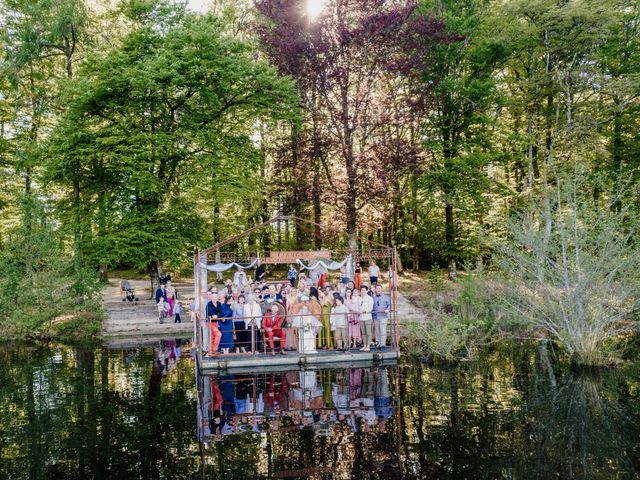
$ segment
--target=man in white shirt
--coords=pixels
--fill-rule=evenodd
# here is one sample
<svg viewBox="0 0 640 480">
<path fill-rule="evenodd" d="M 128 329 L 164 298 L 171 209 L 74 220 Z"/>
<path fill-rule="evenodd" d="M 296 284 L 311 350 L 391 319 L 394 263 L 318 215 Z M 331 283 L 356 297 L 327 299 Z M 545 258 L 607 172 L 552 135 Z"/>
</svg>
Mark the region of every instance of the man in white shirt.
<svg viewBox="0 0 640 480">
<path fill-rule="evenodd" d="M 360 286 L 360 315 L 359 319 L 362 339 L 363 341 L 363 347 L 359 350 L 369 352 L 373 336 L 372 323 L 372 312 L 374 305 L 373 298 L 368 293 L 369 288 L 365 285 Z"/>
<path fill-rule="evenodd" d="M 250 294 L 248 297 L 248 301 L 244 307 L 245 327 L 251 336 L 251 325 L 253 325 L 253 333 L 255 341 L 254 345 L 257 351 L 261 351 L 261 342 L 260 333 L 262 318 L 262 309 L 260 305 L 256 300 L 255 295 Z"/>
<path fill-rule="evenodd" d="M 378 279 L 380 274 L 380 268 L 379 268 L 374 260 L 371 260 L 370 265 L 368 269 L 368 273 L 369 275 L 372 288 L 378 283 Z"/>
</svg>

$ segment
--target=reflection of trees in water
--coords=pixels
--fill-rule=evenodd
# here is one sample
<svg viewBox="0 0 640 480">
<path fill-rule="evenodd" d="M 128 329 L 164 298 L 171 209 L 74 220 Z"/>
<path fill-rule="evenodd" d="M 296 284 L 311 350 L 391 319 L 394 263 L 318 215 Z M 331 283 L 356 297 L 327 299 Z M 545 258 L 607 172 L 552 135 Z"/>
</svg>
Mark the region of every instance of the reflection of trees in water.
<svg viewBox="0 0 640 480">
<path fill-rule="evenodd" d="M 0 478 L 83 478 L 156 478 L 178 471 L 187 476 L 196 474 L 200 468 L 193 428 L 194 402 L 188 399 L 193 381 L 173 383 L 168 376 L 154 375 L 156 367 L 150 354 L 140 355 L 133 360 L 130 371 L 126 370 L 116 352 L 110 352 L 105 349 L 52 347 L 48 348 L 16 350 L 0 354 L 0 472 Z M 192 363 L 182 361 L 179 369 L 193 371 Z M 136 388 L 143 381 L 147 388 Z"/>
<path fill-rule="evenodd" d="M 428 368 L 419 364 L 403 371 L 403 469 L 406 477 L 465 478 L 553 478 L 582 479 L 637 478 L 639 461 L 638 379 L 608 371 L 566 371 L 561 375 L 553 371 L 564 371 L 557 365 L 553 365 L 544 348 L 512 363 L 506 355 L 483 364 L 465 365 L 452 368 Z"/>
<path fill-rule="evenodd" d="M 541 375 L 537 382 L 531 384 L 531 390 L 525 397 L 521 410 L 514 420 L 523 427 L 520 433 L 521 448 L 529 453 L 528 458 L 521 456 L 515 470 L 523 474 L 530 471 L 529 478 L 549 478 L 554 476 L 567 479 L 637 478 L 640 471 L 640 430 L 637 397 L 633 399 L 628 385 L 634 382 L 637 390 L 638 381 L 623 376 L 618 371 L 585 369 L 568 371 L 558 380 L 550 366 L 546 349 L 542 347 L 539 354 Z"/>
</svg>

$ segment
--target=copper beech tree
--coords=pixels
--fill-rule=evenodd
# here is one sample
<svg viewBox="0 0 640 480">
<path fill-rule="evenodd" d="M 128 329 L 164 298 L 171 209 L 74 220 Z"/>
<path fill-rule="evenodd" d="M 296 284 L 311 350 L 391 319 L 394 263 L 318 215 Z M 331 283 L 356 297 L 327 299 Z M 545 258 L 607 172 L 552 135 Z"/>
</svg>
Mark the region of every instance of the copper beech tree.
<svg viewBox="0 0 640 480">
<path fill-rule="evenodd" d="M 416 137 L 388 135 L 389 106 L 402 97 L 408 110 L 426 110 L 433 84 L 413 81 L 428 72 L 429 58 L 434 44 L 451 41 L 452 37 L 445 33 L 443 24 L 418 10 L 415 2 L 397 2 L 382 0 L 329 0 L 319 15 L 312 17 L 306 14 L 297 0 L 259 0 L 256 5 L 262 20 L 258 27 L 259 37 L 266 52 L 281 74 L 293 77 L 297 82 L 301 102 L 306 114 L 303 125 L 310 133 L 309 159 L 299 158 L 297 162 L 320 163 L 320 169 L 325 172 L 332 198 L 343 210 L 351 250 L 356 247 L 359 213 L 372 199 L 385 194 L 394 174 L 416 161 L 415 149 Z M 398 82 L 398 88 L 391 90 L 387 87 L 392 80 Z"/>
</svg>

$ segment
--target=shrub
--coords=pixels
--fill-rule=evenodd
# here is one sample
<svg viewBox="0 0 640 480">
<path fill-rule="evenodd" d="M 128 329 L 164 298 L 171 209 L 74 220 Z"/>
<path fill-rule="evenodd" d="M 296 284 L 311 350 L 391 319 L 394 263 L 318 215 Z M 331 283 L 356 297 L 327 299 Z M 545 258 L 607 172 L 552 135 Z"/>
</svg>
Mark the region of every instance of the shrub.
<svg viewBox="0 0 640 480">
<path fill-rule="evenodd" d="M 590 194 L 592 190 L 579 179 L 559 180 L 553 190 L 510 222 L 510 238 L 499 245 L 494 259 L 504 275 L 497 299 L 512 320 L 562 344 L 576 364 L 594 365 L 608 363 L 607 342 L 637 327 L 633 315 L 640 307 L 640 251 L 636 238 L 638 226 L 627 209 L 615 202 L 610 205 L 595 206 Z"/>
</svg>

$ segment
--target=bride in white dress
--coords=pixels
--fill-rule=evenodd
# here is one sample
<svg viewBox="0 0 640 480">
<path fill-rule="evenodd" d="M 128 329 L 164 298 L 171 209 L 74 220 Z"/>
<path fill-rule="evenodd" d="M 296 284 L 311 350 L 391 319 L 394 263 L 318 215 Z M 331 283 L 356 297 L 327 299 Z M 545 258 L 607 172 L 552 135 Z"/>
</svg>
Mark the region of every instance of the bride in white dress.
<svg viewBox="0 0 640 480">
<path fill-rule="evenodd" d="M 309 297 L 303 296 L 299 299 L 303 304 L 298 314 L 293 317 L 291 323 L 291 328 L 298 328 L 298 349 L 299 353 L 307 354 L 308 353 L 317 353 L 316 346 L 316 336 L 318 332 L 322 327 L 322 324 L 317 317 L 310 312 L 308 307 Z"/>
</svg>

